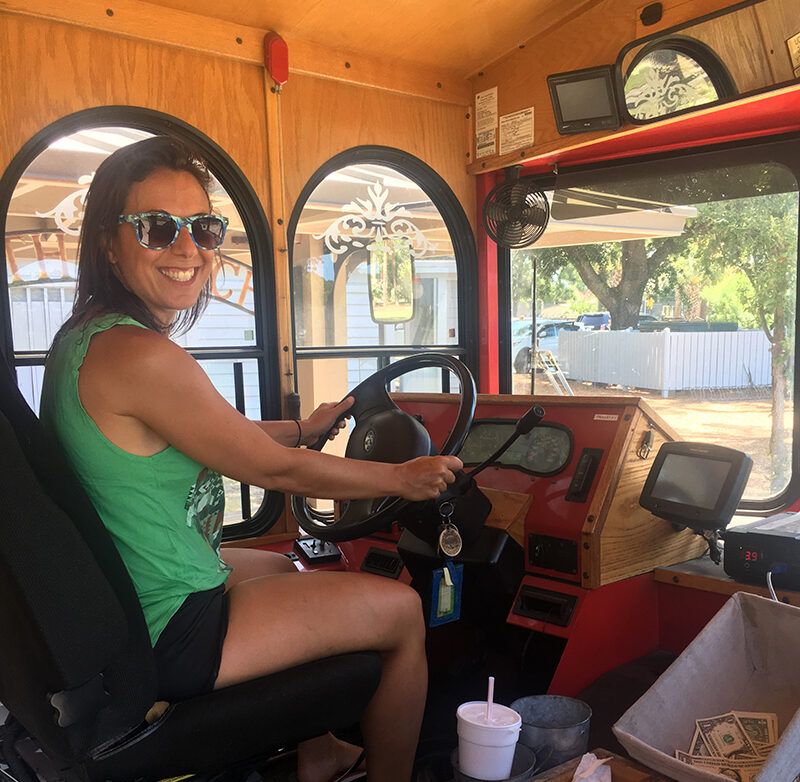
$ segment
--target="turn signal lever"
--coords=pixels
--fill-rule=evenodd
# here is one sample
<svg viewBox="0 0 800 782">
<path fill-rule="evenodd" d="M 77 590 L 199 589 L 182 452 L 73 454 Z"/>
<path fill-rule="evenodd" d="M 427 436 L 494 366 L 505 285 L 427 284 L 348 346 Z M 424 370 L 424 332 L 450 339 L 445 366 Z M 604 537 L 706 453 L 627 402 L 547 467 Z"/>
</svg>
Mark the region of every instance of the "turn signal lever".
<svg viewBox="0 0 800 782">
<path fill-rule="evenodd" d="M 466 548 L 477 539 L 491 510 L 491 503 L 474 481 L 474 476 L 499 459 L 519 437 L 529 433 L 545 416 L 545 411 L 540 405 L 533 405 L 518 422 L 512 434 L 502 446 L 481 463 L 469 470 L 456 472 L 455 481 L 435 500 L 425 503 L 424 510 L 412 521 L 406 521 L 403 525 L 420 538 L 441 546 L 442 534 L 446 530 L 448 537 L 453 537 L 453 526 Z"/>
</svg>

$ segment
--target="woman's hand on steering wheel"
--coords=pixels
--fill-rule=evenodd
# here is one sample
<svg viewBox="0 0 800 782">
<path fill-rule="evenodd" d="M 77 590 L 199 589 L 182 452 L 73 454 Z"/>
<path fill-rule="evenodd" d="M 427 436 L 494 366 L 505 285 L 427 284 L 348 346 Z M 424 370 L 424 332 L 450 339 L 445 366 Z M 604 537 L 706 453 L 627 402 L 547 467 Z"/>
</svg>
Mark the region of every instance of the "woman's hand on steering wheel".
<svg viewBox="0 0 800 782">
<path fill-rule="evenodd" d="M 463 464 L 457 456 L 447 456 L 425 456 L 416 458 L 398 465 L 397 469 L 402 488 L 398 494 L 407 500 L 414 501 L 434 499 L 442 492 L 446 490 L 448 485 L 455 480 L 455 473 L 463 468 Z"/>
<path fill-rule="evenodd" d="M 346 425 L 346 421 L 351 417 L 345 413 L 354 403 L 353 397 L 349 396 L 340 402 L 321 403 L 302 424 L 302 431 L 303 435 L 301 444 L 308 445 L 314 444 L 320 437 L 325 436 L 329 440 L 333 440 Z"/>
</svg>

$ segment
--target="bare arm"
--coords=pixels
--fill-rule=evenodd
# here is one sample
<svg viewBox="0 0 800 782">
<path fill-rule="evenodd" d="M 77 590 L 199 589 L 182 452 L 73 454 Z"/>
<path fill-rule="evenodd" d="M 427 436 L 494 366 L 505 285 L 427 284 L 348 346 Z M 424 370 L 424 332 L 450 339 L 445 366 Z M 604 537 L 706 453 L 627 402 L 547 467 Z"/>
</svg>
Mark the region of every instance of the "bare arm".
<svg viewBox="0 0 800 782">
<path fill-rule="evenodd" d="M 346 425 L 344 420 L 337 422 L 341 415 L 352 406 L 353 400 L 350 396 L 340 403 L 324 403 L 318 406 L 308 419 L 283 421 L 256 421 L 257 425 L 274 440 L 284 446 L 295 447 L 302 445 L 313 445 L 323 435 L 327 435 L 328 439 L 333 440 Z"/>
<path fill-rule="evenodd" d="M 188 353 L 163 336 L 132 326 L 119 326 L 94 336 L 81 372 L 79 388 L 83 404 L 105 435 L 119 446 L 125 448 L 130 435 L 142 430 L 153 440 L 169 444 L 200 463 L 244 483 L 296 494 L 337 499 L 401 496 L 414 500 L 434 497 L 455 479 L 453 472 L 462 466 L 456 457 L 423 457 L 398 465 L 350 460 L 309 450 L 283 447 L 260 426 L 241 415 L 218 393 L 203 370 Z"/>
</svg>

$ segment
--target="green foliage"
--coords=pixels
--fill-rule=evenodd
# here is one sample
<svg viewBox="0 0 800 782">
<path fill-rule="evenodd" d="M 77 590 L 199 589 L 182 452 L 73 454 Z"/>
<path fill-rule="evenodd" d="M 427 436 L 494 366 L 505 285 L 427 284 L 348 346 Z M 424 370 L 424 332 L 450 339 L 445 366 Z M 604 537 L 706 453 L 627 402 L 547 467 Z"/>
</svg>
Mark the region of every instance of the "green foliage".
<svg viewBox="0 0 800 782">
<path fill-rule="evenodd" d="M 756 329 L 760 327 L 755 313 L 754 291 L 747 278 L 741 270 L 731 269 L 727 275 L 713 284 L 709 284 L 702 288 L 701 295 L 708 303 L 710 307 L 709 320 L 737 322 L 740 328 L 749 329 Z"/>
</svg>

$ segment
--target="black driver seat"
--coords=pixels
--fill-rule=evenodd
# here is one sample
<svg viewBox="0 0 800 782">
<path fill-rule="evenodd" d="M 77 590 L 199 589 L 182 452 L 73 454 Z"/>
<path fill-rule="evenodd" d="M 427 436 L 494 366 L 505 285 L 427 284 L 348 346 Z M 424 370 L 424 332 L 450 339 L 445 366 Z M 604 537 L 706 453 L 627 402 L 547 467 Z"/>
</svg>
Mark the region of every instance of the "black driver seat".
<svg viewBox="0 0 800 782">
<path fill-rule="evenodd" d="M 160 718 L 149 726 L 144 718 L 156 699 L 156 678 L 152 650 L 143 615 L 131 581 L 109 535 L 57 446 L 51 441 L 22 396 L 5 364 L 0 369 L 0 701 L 42 750 L 65 780 L 152 780 L 193 773 L 211 775 L 247 759 L 265 756 L 302 740 L 355 724 L 381 679 L 378 653 L 368 651 L 328 658 L 170 705 Z M 2 754 L 18 758 L 6 740 Z"/>
</svg>

